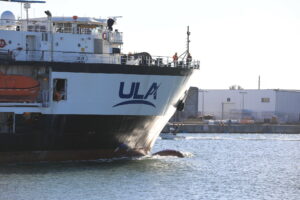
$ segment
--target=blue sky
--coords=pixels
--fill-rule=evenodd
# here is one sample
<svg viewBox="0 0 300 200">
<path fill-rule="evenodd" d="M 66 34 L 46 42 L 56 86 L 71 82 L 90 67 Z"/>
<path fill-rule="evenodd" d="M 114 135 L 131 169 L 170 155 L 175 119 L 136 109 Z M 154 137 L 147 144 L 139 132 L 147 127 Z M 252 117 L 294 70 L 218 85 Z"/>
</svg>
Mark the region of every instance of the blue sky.
<svg viewBox="0 0 300 200">
<path fill-rule="evenodd" d="M 300 1 L 296 0 L 175 0 L 154 0 L 150 1 L 136 0 L 116 0 L 112 1 L 90 0 L 81 1 L 77 0 L 48 0 L 45 5 L 33 5 L 29 15 L 36 17 L 44 16 L 43 10 L 49 10 L 56 16 L 89 16 L 94 17 L 123 16 L 118 22 L 117 28 L 124 33 L 124 52 L 134 52 L 147 51 L 153 55 L 171 56 L 176 52 L 180 53 L 185 51 L 186 41 L 186 28 L 189 24 L 192 33 L 191 38 L 191 50 L 193 58 L 201 60 L 201 72 L 195 84 L 200 88 L 209 89 L 226 89 L 231 85 L 237 84 L 246 89 L 256 89 L 258 84 L 258 76 L 261 75 L 261 89 L 300 89 L 299 73 L 300 65 Z M 20 12 L 19 4 L 0 2 L 0 14 L 5 10 L 12 10 L 18 16 Z"/>
</svg>

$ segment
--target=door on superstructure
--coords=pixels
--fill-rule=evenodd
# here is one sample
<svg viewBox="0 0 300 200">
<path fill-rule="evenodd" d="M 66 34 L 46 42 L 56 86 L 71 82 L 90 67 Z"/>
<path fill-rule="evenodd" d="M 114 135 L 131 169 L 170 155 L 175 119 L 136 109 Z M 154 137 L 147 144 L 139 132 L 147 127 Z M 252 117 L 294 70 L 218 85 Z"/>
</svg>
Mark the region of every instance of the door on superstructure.
<svg viewBox="0 0 300 200">
<path fill-rule="evenodd" d="M 94 53 L 97 54 L 103 54 L 103 40 L 101 39 L 94 39 Z"/>
<path fill-rule="evenodd" d="M 32 35 L 27 35 L 26 38 L 26 46 L 27 60 L 30 61 L 35 60 L 36 54 L 37 54 L 36 49 L 36 36 Z"/>
<path fill-rule="evenodd" d="M 15 117 L 14 113 L 6 112 L 0 112 L 0 134 L 10 133 L 14 133 L 15 131 Z"/>
</svg>

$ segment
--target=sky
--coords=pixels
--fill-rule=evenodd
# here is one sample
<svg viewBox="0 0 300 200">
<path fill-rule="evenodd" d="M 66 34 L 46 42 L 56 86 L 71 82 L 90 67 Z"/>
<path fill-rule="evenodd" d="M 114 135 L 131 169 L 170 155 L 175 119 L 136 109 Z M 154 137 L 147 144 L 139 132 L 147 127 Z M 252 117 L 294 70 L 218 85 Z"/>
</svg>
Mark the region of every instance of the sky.
<svg viewBox="0 0 300 200">
<path fill-rule="evenodd" d="M 97 17 L 122 16 L 115 27 L 124 34 L 124 41 L 123 52 L 148 52 L 155 56 L 172 56 L 176 51 L 180 54 L 186 50 L 186 28 L 190 25 L 191 37 L 190 49 L 193 59 L 202 61 L 200 72 L 195 79 L 194 85 L 203 89 L 227 89 L 232 85 L 239 85 L 245 89 L 258 89 L 258 76 L 261 76 L 261 89 L 300 89 L 300 55 L 300 0 L 294 0 L 161 0 L 116 0 L 112 1 L 92 0 L 48 0 L 46 4 L 31 5 L 30 17 L 38 17 L 45 16 L 44 11 L 49 9 L 54 16 L 68 16 Z M 10 3 L 0 2 L 0 13 L 6 10 L 12 10 L 16 16 L 20 16 L 20 5 L 16 3 Z"/>
</svg>

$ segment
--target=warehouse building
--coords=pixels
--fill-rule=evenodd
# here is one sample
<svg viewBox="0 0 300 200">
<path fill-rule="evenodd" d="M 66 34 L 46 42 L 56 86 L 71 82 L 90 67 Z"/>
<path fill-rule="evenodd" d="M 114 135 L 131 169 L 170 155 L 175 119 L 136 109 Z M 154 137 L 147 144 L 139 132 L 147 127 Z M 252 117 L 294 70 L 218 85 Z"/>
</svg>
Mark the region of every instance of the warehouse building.
<svg viewBox="0 0 300 200">
<path fill-rule="evenodd" d="M 273 90 L 269 89 L 265 90 L 204 90 L 198 89 L 198 116 L 210 116 L 218 120 L 218 119 L 245 120 L 252 120 L 256 122 L 293 123 L 300 122 L 300 91 L 294 90 Z"/>
</svg>

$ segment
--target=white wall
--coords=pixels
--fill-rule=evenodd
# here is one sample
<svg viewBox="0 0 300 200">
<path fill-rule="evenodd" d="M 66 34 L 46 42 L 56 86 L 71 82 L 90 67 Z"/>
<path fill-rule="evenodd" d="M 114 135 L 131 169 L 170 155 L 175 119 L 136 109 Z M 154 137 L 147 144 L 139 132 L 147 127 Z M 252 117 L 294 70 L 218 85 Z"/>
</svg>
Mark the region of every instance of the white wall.
<svg viewBox="0 0 300 200">
<path fill-rule="evenodd" d="M 6 44 L 7 45 L 3 48 L 0 49 L 3 50 L 16 50 L 17 48 L 21 48 L 25 50 L 26 48 L 26 37 L 24 32 L 11 31 L 1 30 L 0 29 L 0 33 L 1 39 L 5 40 Z M 31 34 L 34 35 L 34 34 L 35 33 Z M 11 43 L 8 42 L 11 41 Z"/>
<path fill-rule="evenodd" d="M 94 50 L 93 41 L 94 43 L 92 35 L 86 35 L 82 34 L 80 35 L 76 34 L 60 33 L 55 33 L 54 36 L 54 51 L 74 52 L 82 52 L 82 50 L 84 50 L 83 52 L 93 53 Z"/>
<path fill-rule="evenodd" d="M 276 114 L 280 117 L 282 121 L 297 122 L 299 122 L 300 120 L 300 91 L 277 91 L 276 93 L 277 97 L 276 110 Z"/>
<path fill-rule="evenodd" d="M 246 113 L 252 113 L 253 117 L 262 119 L 266 118 L 270 118 L 275 112 L 276 98 L 276 94 L 274 90 L 206 90 L 203 92 L 203 90 L 199 90 L 198 112 L 201 113 L 204 105 L 204 114 L 206 115 L 208 114 L 216 116 L 217 119 L 221 119 L 223 114 L 223 118 L 239 118 L 238 113 L 241 113 L 242 110 L 246 111 Z M 262 102 L 261 99 L 264 98 L 269 98 L 271 102 Z M 230 101 L 227 101 L 227 98 L 230 98 Z M 203 101 L 203 95 L 204 93 L 204 104 Z"/>
</svg>

